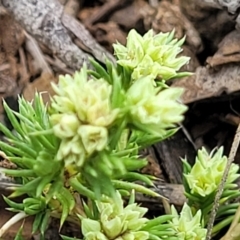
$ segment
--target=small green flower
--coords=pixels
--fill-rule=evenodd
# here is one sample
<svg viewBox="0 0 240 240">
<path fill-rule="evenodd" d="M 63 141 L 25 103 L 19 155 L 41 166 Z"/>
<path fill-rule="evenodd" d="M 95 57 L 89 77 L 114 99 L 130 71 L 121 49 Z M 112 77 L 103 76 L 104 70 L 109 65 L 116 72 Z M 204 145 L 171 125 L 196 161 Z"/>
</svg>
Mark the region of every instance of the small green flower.
<svg viewBox="0 0 240 240">
<path fill-rule="evenodd" d="M 142 60 L 134 70 L 133 69 L 132 78 L 135 80 L 140 78 L 144 76 L 148 76 L 152 78 L 152 79 L 156 79 L 158 76 L 162 76 L 165 80 L 169 79 L 175 76 L 176 75 L 176 71 L 174 69 L 160 65 L 158 62 L 154 61 L 153 60 L 150 56 L 146 54 Z"/>
<path fill-rule="evenodd" d="M 143 217 L 147 210 L 146 208 L 141 207 L 134 203 L 130 204 L 124 208 L 123 201 L 119 192 L 117 192 L 115 200 L 109 198 L 107 202 L 96 202 L 99 213 L 99 219 L 95 220 L 87 218 L 82 218 L 82 231 L 85 240 L 90 240 L 94 239 L 101 240 L 108 240 L 112 239 L 119 240 L 147 240 L 149 236 L 149 233 L 145 231 L 139 231 L 144 225 L 149 220 Z"/>
<path fill-rule="evenodd" d="M 150 76 L 155 79 L 167 80 L 177 76 L 177 71 L 179 71 L 182 66 L 188 63 L 190 58 L 185 56 L 177 57 L 177 56 L 182 50 L 181 46 L 185 39 L 178 40 L 174 39 L 174 31 L 170 33 L 161 33 L 154 35 L 152 30 L 148 31 L 143 37 L 136 32 L 135 30 L 131 30 L 127 38 L 127 43 L 125 47 L 118 43 L 113 45 L 116 55 L 118 59 L 118 64 L 126 68 L 130 68 L 133 72 L 132 73 L 132 79 L 136 80 L 144 76 Z"/>
<path fill-rule="evenodd" d="M 106 146 L 107 145 L 108 133 L 107 129 L 105 127 L 88 125 L 81 125 L 78 130 L 78 133 L 82 140 L 83 145 L 88 155 L 90 155 L 95 151 L 99 151 L 103 150 Z"/>
<path fill-rule="evenodd" d="M 197 212 L 193 217 L 193 215 L 190 207 L 185 203 L 179 216 L 174 206 L 171 207 L 172 214 L 175 216 L 172 220 L 171 223 L 176 233 L 175 233 L 179 240 L 205 240 L 206 236 L 207 230 L 201 226 L 201 212 L 199 209 Z"/>
<path fill-rule="evenodd" d="M 187 109 L 187 107 L 177 101 L 180 97 L 183 90 L 179 88 L 169 88 L 161 91 L 161 88 L 155 87 L 150 83 L 151 79 L 147 77 L 144 77 L 135 82 L 130 88 L 127 93 L 127 105 L 130 109 L 130 117 L 133 124 L 142 129 L 146 129 L 150 132 L 157 134 L 164 134 L 166 129 L 174 127 L 176 123 L 177 123 L 183 120 L 183 114 Z"/>
<path fill-rule="evenodd" d="M 220 183 L 224 171 L 226 167 L 227 161 L 227 157 L 223 155 L 223 146 L 216 151 L 212 151 L 209 155 L 205 149 L 199 150 L 197 156 L 196 161 L 190 172 L 184 175 L 191 190 L 191 194 L 197 194 L 203 197 L 207 196 L 216 191 Z M 235 181 L 239 176 L 237 173 L 239 168 L 236 164 L 232 164 L 229 173 L 227 180 L 227 183 L 231 183 Z"/>
<path fill-rule="evenodd" d="M 143 47 L 143 41 L 142 36 L 138 34 L 135 30 L 131 30 L 128 35 L 127 40 L 126 47 L 120 44 L 121 43 L 113 44 L 113 47 L 116 55 L 118 59 L 118 63 L 122 66 L 126 68 L 130 68 L 132 69 L 138 66 L 138 65 L 142 60 L 144 56 L 145 53 Z"/>
<path fill-rule="evenodd" d="M 72 138 L 68 139 L 62 139 L 60 146 L 57 153 L 57 159 L 64 159 L 65 165 L 65 166 L 69 166 L 71 164 L 75 164 L 80 167 L 81 166 L 82 166 L 85 160 L 86 156 L 86 152 L 81 141 L 81 140 L 78 135 L 77 135 Z"/>
<path fill-rule="evenodd" d="M 108 139 L 108 129 L 118 117 L 119 109 L 112 109 L 111 102 L 112 86 L 108 82 L 103 79 L 96 80 L 92 79 L 88 80 L 86 67 L 83 67 L 80 72 L 76 72 L 73 78 L 68 75 L 60 77 L 58 85 L 53 84 L 53 88 L 56 94 L 53 98 L 51 106 L 51 114 L 50 119 L 53 126 L 54 134 L 62 140 L 60 146 L 57 156 L 58 159 L 64 159 L 66 165 L 74 163 L 78 166 L 82 166 L 86 158 L 92 155 L 96 151 L 101 151 L 106 147 Z"/>
<path fill-rule="evenodd" d="M 76 115 L 74 114 L 53 114 L 51 118 L 52 123 L 56 123 L 53 127 L 55 135 L 60 138 L 67 138 L 75 136 L 76 133 L 80 123 Z"/>
</svg>

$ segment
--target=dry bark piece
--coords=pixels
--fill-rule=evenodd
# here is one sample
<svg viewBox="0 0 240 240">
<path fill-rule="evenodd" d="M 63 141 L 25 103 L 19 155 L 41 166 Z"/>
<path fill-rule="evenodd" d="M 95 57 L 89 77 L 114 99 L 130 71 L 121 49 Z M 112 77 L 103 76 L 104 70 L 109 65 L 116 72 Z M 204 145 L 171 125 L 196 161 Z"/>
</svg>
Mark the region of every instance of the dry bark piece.
<svg viewBox="0 0 240 240">
<path fill-rule="evenodd" d="M 88 48 L 93 50 L 93 55 L 95 54 L 94 50 L 98 51 L 97 59 L 101 59 L 103 63 L 105 59 L 105 55 L 110 55 L 100 46 L 94 40 L 83 26 L 74 18 L 63 13 L 63 6 L 56 0 L 34 0 L 36 1 L 21 0 L 17 1 L 13 0 L 2 0 L 2 4 L 8 11 L 12 13 L 16 20 L 33 36 L 39 41 L 50 48 L 54 54 L 55 54 L 70 67 L 76 70 L 82 67 L 84 62 L 89 63 L 88 57 L 90 56 L 80 49 L 73 43 L 66 27 L 84 42 L 84 43 Z M 77 32 L 76 28 L 81 28 Z M 80 30 L 82 34 L 78 34 Z"/>
<path fill-rule="evenodd" d="M 160 181 L 156 181 L 155 183 L 154 181 L 155 188 L 151 189 L 152 190 L 165 197 L 169 200 L 170 205 L 174 204 L 174 206 L 178 207 L 182 207 L 185 202 L 186 202 L 186 198 L 184 195 L 184 189 L 183 185 L 179 184 L 174 184 L 164 183 Z M 143 205 L 148 207 L 150 211 L 153 210 L 159 210 L 161 203 L 159 200 L 159 198 L 155 198 L 140 194 L 136 193 L 136 202 L 141 202 Z"/>
<path fill-rule="evenodd" d="M 26 30 L 29 33 L 52 50 L 52 52 L 73 68 L 78 69 L 83 65 L 83 62 L 88 62 L 88 58 L 86 54 L 79 49 L 76 45 L 74 45 L 67 31 L 63 25 L 62 26 L 61 18 L 63 11 L 63 6 L 56 0 L 37 0 L 33 1 L 23 0 L 18 1 L 8 0 L 2 0 L 2 4 L 8 11 L 12 13 L 14 17 Z"/>
<path fill-rule="evenodd" d="M 219 96 L 224 92 L 228 94 L 235 92 L 240 90 L 240 68 L 239 64 L 233 64 L 224 65 L 220 67 L 217 71 L 214 71 L 205 67 L 198 67 L 195 74 L 189 77 L 183 78 L 178 80 L 173 83 L 173 86 L 178 87 L 184 87 L 185 91 L 182 97 L 182 100 L 185 104 L 208 98 Z"/>
<path fill-rule="evenodd" d="M 214 55 L 213 57 L 209 57 L 207 60 L 207 63 L 212 67 L 214 67 L 223 64 L 234 62 L 240 62 L 240 32 L 239 32 L 235 30 L 228 34 L 227 34 L 219 44 L 218 46 L 218 50 Z"/>
<path fill-rule="evenodd" d="M 84 49 L 87 49 L 87 52 L 91 53 L 96 59 L 104 63 L 105 63 L 105 59 L 106 57 L 110 60 L 114 62 L 115 62 L 115 60 L 111 54 L 107 51 L 100 45 L 97 42 L 90 34 L 83 24 L 82 24 L 74 18 L 66 14 L 62 14 L 62 22 L 65 27 L 70 31 L 81 41 L 84 46 Z"/>
<path fill-rule="evenodd" d="M 20 75 L 21 77 L 21 69 L 20 69 L 15 56 L 18 51 L 19 47 L 23 44 L 24 40 L 24 34 L 22 29 L 17 22 L 15 22 L 13 18 L 9 15 L 5 13 L 0 15 L 0 60 L 1 71 L 0 72 L 0 99 L 20 92 L 18 88 L 17 81 L 17 76 Z M 1 100 L 0 105 L 0 113 L 3 111 L 2 102 Z M 8 63 L 10 67 L 6 68 L 6 63 Z M 5 69 L 4 67 L 5 64 Z"/>
<path fill-rule="evenodd" d="M 15 56 L 20 46 L 23 44 L 24 40 L 24 34 L 22 29 L 17 22 L 15 22 L 13 18 L 9 15 L 5 14 L 0 16 L 0 34 L 1 32 L 0 41 L 0 51 L 2 52 L 0 58 L 0 65 L 6 61 L 10 64 L 10 69 L 4 73 L 2 71 L 1 74 L 11 77 L 15 82 L 18 72 L 17 64 L 17 60 Z"/>
</svg>

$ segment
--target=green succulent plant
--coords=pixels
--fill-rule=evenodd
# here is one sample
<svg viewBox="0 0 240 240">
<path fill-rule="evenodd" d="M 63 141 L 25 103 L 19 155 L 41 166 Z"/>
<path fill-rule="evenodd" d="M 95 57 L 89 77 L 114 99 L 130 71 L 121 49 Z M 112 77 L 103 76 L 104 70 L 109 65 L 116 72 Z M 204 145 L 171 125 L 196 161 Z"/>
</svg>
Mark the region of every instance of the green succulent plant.
<svg viewBox="0 0 240 240">
<path fill-rule="evenodd" d="M 91 239 L 104 240 L 114 239 L 123 240 L 128 240 L 132 239 L 139 240 L 147 240 L 149 236 L 148 232 L 139 230 L 144 226 L 148 219 L 143 217 L 147 211 L 147 209 L 139 206 L 135 203 L 128 204 L 125 208 L 124 206 L 122 198 L 118 191 L 115 199 L 108 199 L 103 202 L 95 202 L 96 205 L 98 218 L 93 219 L 86 217 L 80 217 L 81 221 L 81 226 L 83 235 L 85 240 L 93 240 Z"/>
<path fill-rule="evenodd" d="M 206 236 L 207 230 L 206 228 L 202 227 L 201 210 L 198 210 L 194 216 L 193 215 L 191 208 L 185 203 L 179 215 L 174 206 L 171 207 L 171 210 L 174 217 L 173 218 L 171 222 L 172 225 L 176 235 L 177 239 L 182 240 L 190 239 L 193 240 L 205 240 Z"/>
<path fill-rule="evenodd" d="M 174 30 L 170 33 L 164 33 L 154 34 L 153 30 L 148 31 L 144 36 L 139 35 L 134 29 L 129 32 L 127 40 L 126 47 L 119 44 L 121 43 L 113 44 L 114 50 L 117 57 L 117 63 L 125 68 L 130 68 L 132 71 L 132 79 L 136 80 L 142 78 L 140 77 L 148 76 L 154 80 L 168 80 L 172 78 L 180 77 L 189 75 L 189 73 L 178 73 L 181 67 L 189 62 L 189 57 L 182 56 L 177 58 L 176 56 L 182 51 L 181 47 L 184 42 L 184 38 L 180 40 L 174 39 Z"/>
<path fill-rule="evenodd" d="M 26 101 L 23 97 L 19 97 L 19 112 L 13 111 L 4 103 L 5 110 L 14 130 L 10 131 L 6 126 L 0 123 L 0 131 L 6 136 L 5 141 L 0 141 L 0 147 L 12 162 L 16 165 L 16 169 L 9 169 L 5 171 L 7 175 L 18 178 L 20 184 L 9 197 L 5 199 L 11 210 L 17 212 L 14 222 L 29 215 L 34 215 L 33 232 L 39 231 L 43 236 L 50 218 L 55 217 L 60 218 L 60 229 L 67 219 L 80 226 L 85 240 L 119 240 L 176 239 L 178 232 L 174 223 L 183 221 L 176 214 L 160 216 L 150 220 L 144 217 L 147 210 L 133 202 L 132 190 L 156 197 L 162 197 L 147 187 L 153 185 L 154 177 L 142 174 L 140 170 L 149 162 L 140 156 L 139 150 L 167 138 L 175 133 L 178 129 L 177 124 L 183 120 L 183 115 L 187 108 L 180 100 L 183 90 L 179 88 L 171 88 L 164 82 L 170 79 L 190 75 L 180 71 L 181 67 L 189 61 L 189 57 L 177 57 L 181 50 L 184 39 L 178 40 L 174 39 L 174 32 L 155 34 L 151 30 L 142 37 L 133 29 L 129 34 L 126 48 L 118 43 L 113 46 L 117 57 L 117 66 L 106 59 L 106 68 L 95 61 L 91 60 L 94 70 L 88 70 L 85 65 L 73 75 L 60 76 L 58 84 L 52 84 L 54 92 L 48 108 L 43 102 L 41 94 L 36 93 L 32 102 Z M 11 198 L 24 194 L 28 195 L 21 203 L 16 203 Z M 189 224 L 193 221 L 198 222 L 198 213 L 189 220 Z M 130 197 L 130 202 L 125 207 L 123 197 Z M 90 205 L 82 203 L 84 198 Z M 62 239 L 71 239 L 66 236 Z M 81 221 L 76 221 L 78 216 Z"/>
<path fill-rule="evenodd" d="M 191 167 L 187 162 L 187 159 L 183 160 L 184 170 L 184 180 L 185 194 L 188 200 L 188 204 L 196 211 L 201 210 L 202 212 L 202 221 L 204 226 L 207 224 L 210 212 L 212 208 L 215 196 L 225 169 L 227 162 L 227 157 L 223 155 L 223 147 L 218 148 L 209 153 L 207 152 L 205 148 L 199 149 L 197 155 L 195 164 Z M 239 205 L 238 203 L 234 203 L 233 200 L 239 197 L 240 193 L 236 183 L 234 183 L 240 175 L 238 172 L 240 167 L 236 164 L 234 162 L 231 166 L 227 180 L 224 189 L 223 193 L 219 202 L 219 207 L 216 218 L 216 223 L 213 229 L 213 235 L 220 231 L 224 227 L 228 225 L 232 220 L 237 209 Z"/>
</svg>

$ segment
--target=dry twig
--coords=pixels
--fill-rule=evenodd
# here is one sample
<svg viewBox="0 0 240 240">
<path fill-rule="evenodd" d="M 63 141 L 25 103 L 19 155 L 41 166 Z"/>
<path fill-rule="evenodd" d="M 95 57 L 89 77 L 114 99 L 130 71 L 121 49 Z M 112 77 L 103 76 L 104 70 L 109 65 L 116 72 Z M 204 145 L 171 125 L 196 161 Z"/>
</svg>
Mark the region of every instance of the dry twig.
<svg viewBox="0 0 240 240">
<path fill-rule="evenodd" d="M 75 70 L 81 68 L 84 62 L 90 64 L 88 59 L 89 55 L 74 44 L 70 36 L 69 31 L 76 35 L 89 49 L 92 49 L 91 54 L 102 62 L 105 62 L 105 57 L 111 58 L 111 55 L 103 48 L 98 44 L 81 23 L 76 20 L 75 18 L 64 13 L 64 9 L 58 0 L 37 0 L 33 1 L 25 0 L 0 0 L 0 5 L 6 8 L 23 27 L 30 34 L 37 40 L 46 46 L 68 66 Z M 76 34 L 76 28 L 81 28 L 81 34 Z"/>
</svg>

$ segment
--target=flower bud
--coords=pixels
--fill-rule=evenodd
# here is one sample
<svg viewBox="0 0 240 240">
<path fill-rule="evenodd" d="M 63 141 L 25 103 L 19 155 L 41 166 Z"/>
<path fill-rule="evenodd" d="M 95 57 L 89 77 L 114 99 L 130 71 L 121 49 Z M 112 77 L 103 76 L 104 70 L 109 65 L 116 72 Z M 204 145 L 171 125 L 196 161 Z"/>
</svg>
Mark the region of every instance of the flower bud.
<svg viewBox="0 0 240 240">
<path fill-rule="evenodd" d="M 198 151 L 198 155 L 197 156 L 196 161 L 190 172 L 184 175 L 185 179 L 186 179 L 189 186 L 192 194 L 197 194 L 203 197 L 207 196 L 216 191 L 221 181 L 222 176 L 227 164 L 227 157 L 223 155 L 223 148 L 221 146 L 216 152 L 212 151 L 209 155 L 204 148 Z M 231 183 L 236 180 L 239 176 L 238 171 L 239 168 L 234 162 L 231 166 L 227 180 L 227 183 Z"/>
<path fill-rule="evenodd" d="M 58 117 L 61 118 L 59 122 L 55 125 L 53 126 L 53 130 L 56 136 L 60 138 L 66 138 L 73 137 L 76 133 L 79 126 L 79 121 L 76 115 L 72 114 L 65 114 L 59 116 L 53 115 L 52 121 L 53 120 L 54 122 L 54 117 Z"/>
<path fill-rule="evenodd" d="M 108 133 L 106 128 L 102 127 L 87 125 L 81 125 L 78 129 L 78 133 L 82 141 L 83 146 L 85 149 L 87 154 L 90 155 L 95 151 L 100 151 L 104 149 L 106 147 L 108 138 Z"/>
<path fill-rule="evenodd" d="M 182 51 L 181 46 L 184 42 L 184 38 L 178 41 L 174 38 L 174 31 L 170 33 L 161 33 L 154 35 L 152 30 L 148 31 L 143 37 L 138 34 L 135 30 L 131 30 L 127 38 L 126 48 L 118 43 L 113 45 L 115 53 L 118 59 L 118 64 L 126 68 L 130 68 L 133 72 L 132 73 L 132 79 L 136 80 L 140 78 L 145 76 L 149 76 L 154 79 L 167 80 L 177 76 L 177 71 L 179 71 L 181 67 L 189 62 L 189 57 L 182 56 L 177 58 L 177 55 Z"/>
<path fill-rule="evenodd" d="M 171 211 L 174 216 L 173 220 L 171 222 L 172 226 L 176 233 L 175 234 L 178 238 L 180 240 L 190 239 L 193 240 L 205 240 L 206 236 L 207 230 L 201 226 L 201 210 L 198 210 L 194 217 L 193 215 L 190 207 L 185 203 L 179 216 L 174 206 L 171 207 Z"/>
<path fill-rule="evenodd" d="M 139 231 L 144 225 L 149 220 L 143 217 L 147 210 L 146 208 L 140 207 L 135 204 L 131 204 L 124 208 L 123 201 L 119 192 L 117 192 L 114 200 L 109 198 L 104 202 L 96 202 L 99 213 L 99 220 L 94 220 L 86 218 L 83 218 L 82 223 L 82 230 L 85 240 L 94 239 L 100 239 L 98 240 L 107 239 L 105 240 L 114 239 L 119 240 L 123 239 L 128 240 L 147 240 L 149 236 L 149 233 L 144 231 Z"/>
<path fill-rule="evenodd" d="M 108 130 L 117 118 L 119 113 L 119 109 L 112 109 L 111 104 L 112 87 L 108 82 L 103 79 L 88 79 L 86 66 L 84 66 L 80 72 L 76 72 L 72 78 L 68 75 L 60 77 L 58 85 L 53 84 L 53 88 L 56 94 L 53 98 L 51 105 L 51 113 L 50 120 L 53 126 L 54 134 L 62 140 L 57 154 L 57 158 L 65 161 L 65 165 L 74 164 L 81 167 L 88 156 L 89 158 L 94 152 L 103 150 L 106 146 L 108 141 Z"/>
<path fill-rule="evenodd" d="M 144 77 L 135 82 L 130 88 L 127 93 L 127 104 L 130 108 L 130 117 L 133 124 L 140 128 L 145 129 L 155 134 L 164 134 L 165 129 L 174 127 L 174 124 L 179 122 L 183 120 L 183 113 L 187 110 L 186 106 L 181 104 L 177 101 L 182 93 L 183 90 L 179 88 L 170 88 L 160 91 L 159 92 L 160 88 L 156 88 L 151 84 L 148 83 L 152 80 L 148 77 Z"/>
</svg>

